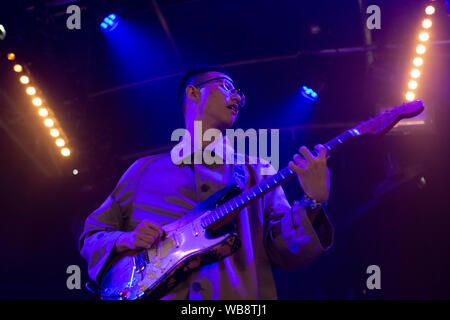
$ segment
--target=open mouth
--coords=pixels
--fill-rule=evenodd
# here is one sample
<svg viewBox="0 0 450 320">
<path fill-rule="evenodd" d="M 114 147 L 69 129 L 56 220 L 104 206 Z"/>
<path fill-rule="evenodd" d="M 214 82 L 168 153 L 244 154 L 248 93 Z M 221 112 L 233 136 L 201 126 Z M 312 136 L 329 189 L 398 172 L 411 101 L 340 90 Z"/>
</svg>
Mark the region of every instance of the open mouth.
<svg viewBox="0 0 450 320">
<path fill-rule="evenodd" d="M 234 114 L 237 114 L 239 109 L 238 105 L 236 104 L 231 104 L 233 105 L 229 105 L 226 107 L 234 112 Z"/>
</svg>

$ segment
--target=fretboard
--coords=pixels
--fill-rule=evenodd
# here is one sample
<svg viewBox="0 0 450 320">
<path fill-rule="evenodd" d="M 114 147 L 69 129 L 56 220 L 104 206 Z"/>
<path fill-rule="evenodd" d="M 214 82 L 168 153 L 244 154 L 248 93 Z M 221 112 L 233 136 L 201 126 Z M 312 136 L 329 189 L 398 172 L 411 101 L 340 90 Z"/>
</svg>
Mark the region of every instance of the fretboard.
<svg viewBox="0 0 450 320">
<path fill-rule="evenodd" d="M 239 195 L 210 211 L 208 215 L 204 216 L 201 223 L 202 227 L 207 228 L 232 213 L 247 205 L 251 201 L 261 196 L 270 191 L 270 190 L 283 183 L 295 175 L 294 171 L 288 167 L 285 167 L 277 172 L 277 173 L 266 179 L 259 184 L 252 187 L 244 191 Z M 354 137 L 361 135 L 359 131 L 355 128 L 346 131 L 324 144 L 323 144 L 327 151 L 327 155 L 329 155 L 337 150 L 341 146 Z M 316 151 L 312 150 L 313 155 L 317 155 Z"/>
</svg>

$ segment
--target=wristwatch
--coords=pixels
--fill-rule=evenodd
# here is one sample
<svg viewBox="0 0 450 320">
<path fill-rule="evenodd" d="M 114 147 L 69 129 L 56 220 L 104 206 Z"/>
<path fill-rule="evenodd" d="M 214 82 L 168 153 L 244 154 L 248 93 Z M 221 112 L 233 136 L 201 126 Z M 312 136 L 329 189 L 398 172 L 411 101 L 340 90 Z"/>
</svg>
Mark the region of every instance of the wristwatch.
<svg viewBox="0 0 450 320">
<path fill-rule="evenodd" d="M 314 199 L 310 197 L 305 193 L 304 192 L 303 198 L 299 201 L 299 205 L 300 205 L 307 208 L 313 209 L 317 209 L 326 207 L 327 203 L 327 201 L 323 202 L 319 202 Z"/>
</svg>

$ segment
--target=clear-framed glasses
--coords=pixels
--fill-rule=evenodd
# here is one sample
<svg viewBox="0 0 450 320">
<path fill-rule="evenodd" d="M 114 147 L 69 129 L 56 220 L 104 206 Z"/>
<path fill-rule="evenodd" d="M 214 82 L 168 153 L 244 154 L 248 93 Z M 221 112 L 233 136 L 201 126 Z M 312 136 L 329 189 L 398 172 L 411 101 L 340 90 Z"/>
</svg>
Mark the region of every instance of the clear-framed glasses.
<svg viewBox="0 0 450 320">
<path fill-rule="evenodd" d="M 223 81 L 225 90 L 226 90 L 232 94 L 236 94 L 240 97 L 239 108 L 241 108 L 245 106 L 245 96 L 241 89 L 235 88 L 230 85 L 225 81 Z M 197 87 L 213 81 L 222 80 L 228 80 L 229 82 L 229 79 L 225 77 L 217 77 L 195 84 L 192 86 Z"/>
</svg>

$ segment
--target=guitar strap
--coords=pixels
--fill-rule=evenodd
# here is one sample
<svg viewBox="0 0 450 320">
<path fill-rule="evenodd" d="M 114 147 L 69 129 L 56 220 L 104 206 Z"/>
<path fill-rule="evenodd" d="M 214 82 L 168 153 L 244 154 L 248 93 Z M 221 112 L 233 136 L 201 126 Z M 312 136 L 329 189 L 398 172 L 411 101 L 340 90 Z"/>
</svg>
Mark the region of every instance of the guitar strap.
<svg viewBox="0 0 450 320">
<path fill-rule="evenodd" d="M 234 156 L 234 163 L 232 169 L 232 173 L 230 179 L 230 184 L 236 184 L 242 191 L 245 190 L 246 185 L 246 181 L 245 160 L 245 156 L 241 154 L 235 153 Z"/>
</svg>

